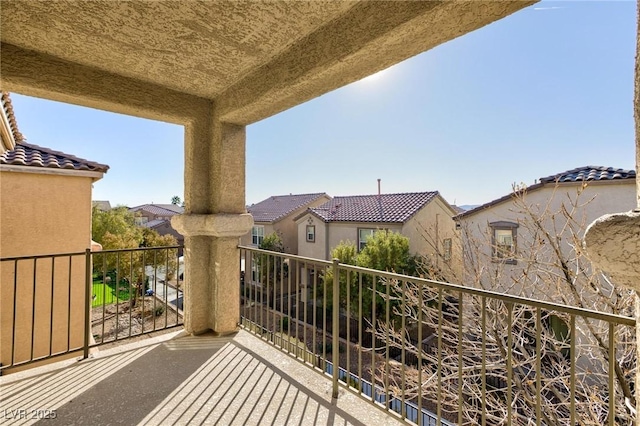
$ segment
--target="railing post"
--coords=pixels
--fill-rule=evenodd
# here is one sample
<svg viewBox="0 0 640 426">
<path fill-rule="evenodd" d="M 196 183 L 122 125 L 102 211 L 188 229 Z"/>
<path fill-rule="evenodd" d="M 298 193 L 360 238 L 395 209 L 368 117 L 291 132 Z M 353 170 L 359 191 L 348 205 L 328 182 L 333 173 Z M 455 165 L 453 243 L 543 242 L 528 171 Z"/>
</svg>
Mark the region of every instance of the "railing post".
<svg viewBox="0 0 640 426">
<path fill-rule="evenodd" d="M 83 354 L 83 359 L 87 359 L 89 355 L 90 335 L 90 317 L 91 295 L 91 268 L 92 264 L 91 259 L 91 249 L 87 248 L 85 251 L 85 299 L 84 322 L 85 333 L 84 337 Z"/>
<path fill-rule="evenodd" d="M 338 267 L 339 263 L 339 259 L 333 259 L 333 290 L 332 297 L 333 295 L 332 312 L 332 354 L 333 372 L 332 379 L 333 385 L 332 398 L 338 399 L 339 364 L 339 286 L 340 288 L 339 279 L 339 271 Z"/>
</svg>

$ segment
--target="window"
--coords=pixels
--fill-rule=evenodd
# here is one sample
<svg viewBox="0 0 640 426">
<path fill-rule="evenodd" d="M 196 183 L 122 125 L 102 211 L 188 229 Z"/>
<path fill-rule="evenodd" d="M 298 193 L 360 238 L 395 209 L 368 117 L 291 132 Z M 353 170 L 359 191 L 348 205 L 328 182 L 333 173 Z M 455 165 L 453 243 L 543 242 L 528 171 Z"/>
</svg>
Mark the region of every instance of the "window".
<svg viewBox="0 0 640 426">
<path fill-rule="evenodd" d="M 452 238 L 448 238 L 443 240 L 443 257 L 445 262 L 449 262 L 451 260 L 452 252 Z"/>
<path fill-rule="evenodd" d="M 358 251 L 361 251 L 366 245 L 367 240 L 372 237 L 375 231 L 375 229 L 367 228 L 359 228 L 358 231 Z"/>
<path fill-rule="evenodd" d="M 313 225 L 307 225 L 306 228 L 306 241 L 309 242 L 315 242 L 315 226 Z"/>
<path fill-rule="evenodd" d="M 143 216 L 137 216 L 139 217 L 135 217 L 135 224 L 139 226 L 143 225 L 147 223 L 148 223 L 148 218 Z"/>
<path fill-rule="evenodd" d="M 489 224 L 492 231 L 492 260 L 498 262 L 503 262 L 509 264 L 516 264 L 517 262 L 515 258 L 517 247 L 517 233 L 518 223 L 502 221 L 500 222 L 494 222 Z"/>
<path fill-rule="evenodd" d="M 262 244 L 264 237 L 264 226 L 253 226 L 252 229 L 252 244 L 258 246 Z"/>
</svg>

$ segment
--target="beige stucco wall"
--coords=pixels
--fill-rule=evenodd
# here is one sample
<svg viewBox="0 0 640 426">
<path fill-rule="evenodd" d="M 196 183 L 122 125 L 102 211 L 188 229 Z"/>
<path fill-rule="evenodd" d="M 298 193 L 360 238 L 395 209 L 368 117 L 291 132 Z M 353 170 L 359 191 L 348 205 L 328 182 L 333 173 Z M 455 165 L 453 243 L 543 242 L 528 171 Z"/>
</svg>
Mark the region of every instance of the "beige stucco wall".
<svg viewBox="0 0 640 426">
<path fill-rule="evenodd" d="M 410 251 L 428 258 L 438 268 L 445 274 L 449 281 L 457 282 L 462 270 L 460 245 L 458 239 L 460 234 L 456 231 L 454 218 L 455 212 L 442 197 L 437 196 L 403 225 L 401 233 L 409 238 Z M 449 262 L 444 260 L 443 243 L 445 239 L 452 239 L 452 256 Z"/>
<path fill-rule="evenodd" d="M 32 332 L 32 315 L 35 307 L 34 350 L 33 354 L 35 358 L 49 354 L 50 339 L 52 353 L 66 351 L 68 336 L 72 347 L 82 347 L 84 336 L 85 256 L 73 257 L 70 264 L 69 257 L 57 258 L 53 265 L 55 272 L 52 291 L 51 258 L 37 261 L 35 293 L 35 306 L 33 302 L 33 261 L 22 261 L 18 263 L 17 294 L 14 290 L 14 262 L 2 262 L 0 271 L 2 295 L 0 305 L 1 339 L 0 362 L 6 364 L 10 362 L 12 346 L 13 301 L 16 296 L 15 363 L 29 358 Z M 60 253 L 81 252 L 90 247 L 91 237 L 91 178 L 0 171 L 0 258 Z M 50 332 L 51 317 L 53 333 L 52 340 Z M 69 297 L 69 282 L 72 290 Z M 70 326 L 67 332 L 68 317 Z"/>
<path fill-rule="evenodd" d="M 298 254 L 301 256 L 318 259 L 327 259 L 327 224 L 316 216 L 312 214 L 308 213 L 301 217 L 295 222 L 297 226 L 298 248 Z M 306 226 L 311 225 L 315 226 L 315 242 L 306 242 Z"/>
<path fill-rule="evenodd" d="M 299 255 L 318 259 L 331 260 L 331 251 L 341 242 L 350 241 L 357 245 L 359 228 L 386 229 L 391 231 L 400 233 L 403 225 L 394 223 L 390 224 L 378 223 L 352 222 L 332 222 L 327 224 L 317 217 L 311 214 L 307 214 L 298 219 L 298 233 Z M 316 240 L 314 244 L 306 241 L 306 224 L 316 225 Z"/>
<path fill-rule="evenodd" d="M 465 269 L 463 283 L 471 285 L 480 276 L 485 288 L 508 293 L 547 300 L 554 299 L 552 289 L 545 288 L 548 284 L 539 283 L 535 286 L 523 286 L 514 282 L 522 276 L 526 262 L 519 261 L 515 266 L 498 262 L 491 262 L 491 250 L 489 222 L 504 221 L 516 222 L 524 216 L 510 199 L 467 217 L 461 219 L 461 236 L 466 251 L 474 240 L 478 242 L 479 250 L 471 250 L 478 254 L 475 266 L 465 255 Z M 632 179 L 624 181 L 594 182 L 588 184 L 579 198 L 582 207 L 578 208 L 573 216 L 580 225 L 583 233 L 587 225 L 604 214 L 631 210 L 635 205 L 635 183 Z M 563 204 L 569 209 L 568 196 L 575 200 L 580 184 L 560 184 L 554 195 L 554 185 L 547 185 L 526 194 L 526 203 L 536 209 L 544 209 L 548 202 L 550 212 L 559 212 Z M 517 231 L 517 246 L 518 257 L 525 257 L 530 254 L 524 252 L 532 240 L 532 235 L 521 225 Z M 566 229 L 562 234 L 564 243 L 563 250 L 566 257 L 571 249 L 568 244 L 573 240 Z M 555 234 L 553 221 L 549 220 L 545 224 L 546 229 Z M 544 262 L 548 255 L 542 250 L 538 262 Z M 483 274 L 477 273 L 480 268 Z"/>
</svg>

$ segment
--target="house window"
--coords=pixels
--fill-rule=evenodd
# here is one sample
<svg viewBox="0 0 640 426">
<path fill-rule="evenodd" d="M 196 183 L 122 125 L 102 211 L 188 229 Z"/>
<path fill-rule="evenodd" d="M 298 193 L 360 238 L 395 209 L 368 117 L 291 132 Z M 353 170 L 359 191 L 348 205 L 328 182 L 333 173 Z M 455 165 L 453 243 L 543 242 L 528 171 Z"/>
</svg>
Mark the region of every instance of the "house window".
<svg viewBox="0 0 640 426">
<path fill-rule="evenodd" d="M 148 223 L 148 218 L 143 216 L 138 216 L 140 217 L 135 217 L 135 224 L 140 226 L 145 224 Z"/>
<path fill-rule="evenodd" d="M 448 238 L 443 240 L 443 257 L 445 262 L 449 262 L 451 260 L 452 252 L 452 238 Z"/>
<path fill-rule="evenodd" d="M 306 241 L 309 242 L 315 242 L 315 225 L 307 225 L 306 228 Z"/>
<path fill-rule="evenodd" d="M 492 260 L 498 262 L 503 262 L 509 264 L 517 264 L 515 257 L 517 249 L 517 232 L 518 224 L 511 222 L 501 221 L 499 222 L 494 222 L 489 224 L 492 232 Z"/>
<path fill-rule="evenodd" d="M 367 228 L 358 228 L 358 251 L 360 251 L 365 248 L 367 240 L 370 238 L 374 235 L 375 229 Z"/>
<path fill-rule="evenodd" d="M 253 226 L 252 229 L 252 244 L 258 246 L 262 244 L 264 237 L 264 226 Z"/>
</svg>

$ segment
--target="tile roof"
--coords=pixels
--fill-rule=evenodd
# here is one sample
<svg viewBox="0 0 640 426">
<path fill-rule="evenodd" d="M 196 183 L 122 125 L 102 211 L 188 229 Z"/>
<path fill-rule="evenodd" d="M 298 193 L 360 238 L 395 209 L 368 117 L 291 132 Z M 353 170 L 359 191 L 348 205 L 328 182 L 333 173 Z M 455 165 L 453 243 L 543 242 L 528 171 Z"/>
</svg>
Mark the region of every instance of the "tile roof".
<svg viewBox="0 0 640 426">
<path fill-rule="evenodd" d="M 153 220 L 152 220 L 142 224 L 143 227 L 152 228 L 153 228 L 160 225 L 165 223 L 169 221 L 165 219 L 155 219 Z"/>
<path fill-rule="evenodd" d="M 616 169 L 611 167 L 595 166 L 584 166 L 549 176 L 540 178 L 539 182 L 527 187 L 528 192 L 544 187 L 545 184 L 566 183 L 573 183 L 587 181 L 603 181 L 633 179 L 637 178 L 635 170 Z M 459 214 L 455 218 L 463 218 L 474 214 L 490 207 L 512 199 L 514 194 L 513 192 L 506 195 Z"/>
<path fill-rule="evenodd" d="M 0 98 L 2 106 L 2 108 L 7 119 L 10 130 L 14 139 L 15 143 L 19 143 L 24 140 L 23 135 L 19 132 L 13 109 L 9 92 L 1 92 Z"/>
<path fill-rule="evenodd" d="M 165 216 L 172 216 L 177 214 L 181 214 L 185 211 L 182 207 L 171 204 L 146 204 L 130 208 L 129 207 L 129 211 L 136 212 L 142 210 L 146 211 L 154 215 Z"/>
<path fill-rule="evenodd" d="M 99 209 L 99 210 L 104 211 L 108 211 L 112 209 L 110 202 L 107 200 L 93 200 L 91 204 Z"/>
<path fill-rule="evenodd" d="M 391 223 L 404 223 L 437 195 L 437 191 L 431 192 L 408 193 L 350 196 L 335 197 L 328 202 L 316 208 L 308 209 L 326 222 L 368 222 Z"/>
<path fill-rule="evenodd" d="M 170 210 L 176 213 L 180 214 L 184 213 L 184 207 L 174 204 L 152 204 L 152 205 L 163 208 L 167 210 Z"/>
<path fill-rule="evenodd" d="M 617 169 L 611 167 L 593 166 L 585 166 L 550 176 L 540 178 L 540 182 L 544 183 L 567 182 L 590 181 L 597 181 L 619 179 L 635 179 L 637 173 L 633 170 Z"/>
<path fill-rule="evenodd" d="M 0 155 L 0 164 L 4 165 L 25 166 L 56 169 L 86 171 L 92 171 L 106 173 L 110 166 L 76 157 L 72 155 L 31 144 L 25 142 L 21 142 L 15 146 L 15 148 Z"/>
<path fill-rule="evenodd" d="M 283 218 L 296 210 L 309 204 L 317 200 L 322 197 L 328 195 L 325 193 L 312 193 L 310 194 L 297 194 L 273 196 L 258 203 L 252 205 L 247 208 L 248 212 L 252 214 L 255 222 L 275 222 Z"/>
</svg>

